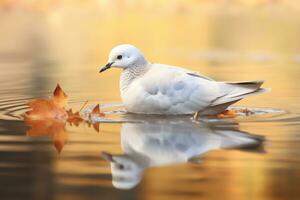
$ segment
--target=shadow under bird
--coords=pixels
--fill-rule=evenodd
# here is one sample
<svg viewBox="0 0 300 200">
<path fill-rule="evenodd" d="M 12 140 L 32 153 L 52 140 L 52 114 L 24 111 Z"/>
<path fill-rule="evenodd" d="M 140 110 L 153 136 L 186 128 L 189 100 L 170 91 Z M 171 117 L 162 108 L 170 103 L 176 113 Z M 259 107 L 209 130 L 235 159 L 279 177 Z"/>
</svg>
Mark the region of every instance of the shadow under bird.
<svg viewBox="0 0 300 200">
<path fill-rule="evenodd" d="M 158 119 L 146 120 L 142 123 L 123 123 L 121 130 L 121 146 L 124 153 L 120 155 L 116 155 L 105 152 L 102 153 L 102 157 L 111 163 L 112 182 L 113 186 L 119 189 L 130 189 L 138 185 L 142 178 L 145 170 L 152 167 L 170 165 L 189 162 L 196 163 L 200 162 L 200 156 L 210 151 L 220 149 L 227 149 L 238 148 L 242 150 L 247 150 L 257 152 L 263 152 L 263 145 L 264 137 L 250 134 L 239 130 L 236 125 L 213 125 L 206 123 L 196 124 L 191 121 L 188 116 L 183 119 Z"/>
<path fill-rule="evenodd" d="M 202 115 L 214 115 L 222 112 L 230 105 L 244 98 L 264 93 L 271 89 L 260 88 L 264 81 L 260 80 L 237 82 L 228 82 L 216 81 L 201 74 L 178 67 L 164 64 L 159 64 L 148 62 L 139 49 L 129 44 L 125 44 L 114 47 L 111 51 L 109 55 L 108 63 L 100 69 L 100 73 L 110 68 L 119 68 L 123 69 L 120 79 L 120 87 L 121 97 L 127 112 L 149 114 L 162 114 L 166 115 L 191 114 L 198 112 Z"/>
</svg>

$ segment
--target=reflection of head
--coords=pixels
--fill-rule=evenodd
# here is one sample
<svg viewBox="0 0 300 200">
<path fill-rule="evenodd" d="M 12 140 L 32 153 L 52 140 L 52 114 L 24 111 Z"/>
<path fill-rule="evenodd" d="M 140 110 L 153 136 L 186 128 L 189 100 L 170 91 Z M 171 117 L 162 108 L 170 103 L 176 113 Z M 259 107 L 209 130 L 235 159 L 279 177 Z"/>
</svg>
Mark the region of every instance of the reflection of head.
<svg viewBox="0 0 300 200">
<path fill-rule="evenodd" d="M 116 156 L 105 152 L 102 152 L 102 157 L 106 160 L 110 161 L 111 167 L 112 179 L 112 183 L 115 188 L 122 189 L 131 189 L 135 187 L 141 180 L 143 173 L 144 168 L 140 166 L 132 159 L 129 156 L 125 155 Z"/>
</svg>

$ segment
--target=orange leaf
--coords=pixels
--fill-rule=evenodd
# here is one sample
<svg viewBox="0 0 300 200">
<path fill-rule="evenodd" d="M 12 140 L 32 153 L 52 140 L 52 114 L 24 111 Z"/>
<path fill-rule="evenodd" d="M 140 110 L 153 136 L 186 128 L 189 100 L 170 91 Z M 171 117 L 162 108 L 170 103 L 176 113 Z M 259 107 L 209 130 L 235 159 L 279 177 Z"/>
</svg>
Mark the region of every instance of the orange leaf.
<svg viewBox="0 0 300 200">
<path fill-rule="evenodd" d="M 72 109 L 66 110 L 65 107 L 67 104 L 68 97 L 67 96 L 58 84 L 54 91 L 52 99 L 38 99 L 30 101 L 28 104 L 31 110 L 26 112 L 24 118 L 25 123 L 31 128 L 26 132 L 27 135 L 32 137 L 39 136 L 50 136 L 53 140 L 54 145 L 57 151 L 61 152 L 62 149 L 68 138 L 68 134 L 65 129 L 65 125 L 67 121 L 72 125 L 74 123 L 77 127 L 84 119 L 80 115 L 79 111 L 73 113 Z M 101 113 L 99 103 L 93 110 L 90 114 L 90 116 L 104 116 L 104 113 Z M 93 124 L 93 126 L 96 131 L 99 131 L 99 123 Z M 82 108 L 80 110 L 87 104 L 87 100 Z M 85 121 L 88 123 L 90 121 Z"/>
<path fill-rule="evenodd" d="M 216 116 L 219 118 L 232 118 L 236 117 L 236 112 L 232 110 L 226 110 Z"/>
<path fill-rule="evenodd" d="M 64 121 L 67 119 L 67 115 L 66 111 L 62 108 L 58 107 L 52 100 L 38 99 L 36 100 L 30 101 L 28 104 L 29 106 L 32 110 L 26 112 L 25 115 L 25 119 L 29 120 L 40 120 L 55 119 Z"/>
<path fill-rule="evenodd" d="M 91 114 L 99 114 L 100 112 L 100 108 L 99 104 L 97 104 L 92 111 Z"/>
<path fill-rule="evenodd" d="M 68 101 L 68 97 L 62 89 L 58 83 L 53 93 L 53 102 L 58 106 L 62 108 L 66 106 Z"/>
<path fill-rule="evenodd" d="M 65 111 L 64 107 L 67 103 L 67 96 L 63 91 L 59 85 L 58 84 L 53 93 L 53 98 L 51 99 L 38 99 L 28 102 L 29 107 L 33 110 L 31 110 L 25 113 L 25 119 L 29 120 L 46 120 L 53 119 L 65 121 L 66 120 L 68 116 L 66 111 Z"/>
<path fill-rule="evenodd" d="M 84 121 L 82 117 L 80 115 L 79 111 L 75 112 L 72 111 L 72 109 L 70 109 L 66 111 L 68 115 L 68 119 L 66 120 L 72 125 L 73 123 L 76 127 L 77 126 L 83 121 Z"/>
<path fill-rule="evenodd" d="M 96 116 L 101 117 L 105 116 L 105 114 L 100 111 L 100 106 L 98 103 L 94 108 L 90 114 L 90 117 L 94 116 L 98 117 Z"/>
</svg>

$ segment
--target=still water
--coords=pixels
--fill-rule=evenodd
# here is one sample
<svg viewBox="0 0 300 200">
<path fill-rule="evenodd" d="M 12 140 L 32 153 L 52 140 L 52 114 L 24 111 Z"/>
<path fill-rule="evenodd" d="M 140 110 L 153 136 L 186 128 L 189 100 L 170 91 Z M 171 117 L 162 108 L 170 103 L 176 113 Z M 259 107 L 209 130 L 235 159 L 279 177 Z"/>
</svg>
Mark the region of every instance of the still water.
<svg viewBox="0 0 300 200">
<path fill-rule="evenodd" d="M 151 8 L 145 8 L 145 13 L 128 14 L 120 8 L 112 9 L 112 14 L 98 12 L 94 5 L 86 5 L 67 7 L 62 6 L 51 11 L 34 13 L 20 8 L 12 9 L 2 9 L 0 13 L 1 33 L 0 57 L 0 195 L 2 200 L 21 199 L 77 200 L 90 199 L 236 199 L 299 199 L 300 193 L 300 87 L 299 82 L 300 68 L 297 42 L 299 30 L 294 25 L 299 22 L 268 11 L 268 15 L 264 15 L 264 8 L 258 11 L 250 10 L 240 15 L 236 12 L 223 14 L 209 13 L 199 14 L 196 8 L 189 10 L 183 6 L 165 11 L 157 9 L 153 14 Z M 132 43 L 139 47 L 151 61 L 184 66 L 218 80 L 245 80 L 262 79 L 266 80 L 265 87 L 271 87 L 273 92 L 241 101 L 238 106 L 257 109 L 258 114 L 225 120 L 207 119 L 197 122 L 191 121 L 190 116 L 172 117 L 134 116 L 122 112 L 122 107 L 117 106 L 120 102 L 118 83 L 120 71 L 112 70 L 100 75 L 98 73 L 99 67 L 106 62 L 106 58 L 110 48 L 116 44 L 125 42 Z M 60 83 L 70 98 L 69 107 L 79 109 L 87 99 L 90 105 L 100 103 L 107 114 L 97 127 L 83 123 L 77 126 L 67 124 L 60 133 L 48 131 L 38 134 L 32 134 L 20 118 L 28 108 L 25 103 L 34 98 L 47 98 L 57 83 Z M 244 23 L 248 23 L 248 31 L 241 27 Z M 283 38 L 294 38 L 294 42 L 290 43 Z M 257 31 L 261 24 L 267 29 Z M 272 23 L 274 19 L 279 20 L 279 25 Z M 125 7 L 128 11 L 135 8 Z M 239 20 L 233 17 L 239 15 Z"/>
</svg>

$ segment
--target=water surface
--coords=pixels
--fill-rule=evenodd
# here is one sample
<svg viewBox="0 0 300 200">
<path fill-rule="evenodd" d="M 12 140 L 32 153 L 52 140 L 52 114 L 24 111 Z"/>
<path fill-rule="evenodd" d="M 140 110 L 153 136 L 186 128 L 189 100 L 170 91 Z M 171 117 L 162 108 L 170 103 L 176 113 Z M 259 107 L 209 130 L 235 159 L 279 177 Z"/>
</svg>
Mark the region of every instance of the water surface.
<svg viewBox="0 0 300 200">
<path fill-rule="evenodd" d="M 269 15 L 264 15 L 267 7 L 248 9 L 242 14 L 236 9 L 219 14 L 217 7 L 199 15 L 197 8 L 187 9 L 184 5 L 165 10 L 145 8 L 144 13 L 131 14 L 118 12 L 123 9 L 113 7 L 112 13 L 104 13 L 102 7 L 98 8 L 92 3 L 84 6 L 60 7 L 46 11 L 33 12 L 25 9 L 1 9 L 0 16 L 1 31 L 0 56 L 0 188 L 1 199 L 82 199 L 221 199 L 298 199 L 300 195 L 300 108 L 299 63 L 298 18 L 283 17 L 276 7 L 268 11 Z M 241 101 L 236 105 L 251 108 L 256 108 L 260 111 L 272 109 L 268 114 L 245 116 L 227 120 L 203 120 L 197 123 L 192 121 L 189 116 L 166 118 L 127 115 L 121 112 L 107 114 L 108 122 L 100 122 L 99 129 L 83 123 L 78 126 L 67 125 L 59 134 L 50 132 L 39 135 L 28 135 L 29 128 L 21 121 L 21 116 L 27 109 L 26 102 L 35 98 L 47 98 L 57 83 L 61 84 L 70 98 L 69 106 L 78 110 L 87 99 L 92 104 L 99 103 L 105 106 L 121 102 L 118 89 L 119 70 L 112 70 L 100 75 L 97 73 L 100 65 L 104 64 L 109 50 L 113 45 L 124 42 L 136 44 L 151 61 L 180 65 L 199 72 L 218 80 L 243 80 L 266 79 L 265 87 L 271 87 L 273 92 Z M 104 108 L 104 111 L 119 110 L 120 107 Z M 145 32 L 146 28 L 152 30 L 159 30 L 154 34 Z M 248 32 L 241 26 L 247 22 L 249 26 Z M 267 27 L 265 30 L 258 29 L 261 25 Z M 289 42 L 286 38 L 293 38 L 293 42 Z M 129 6 L 126 10 L 135 9 Z M 124 26 L 126 20 L 129 26 Z M 278 23 L 272 23 L 276 19 Z"/>
</svg>

